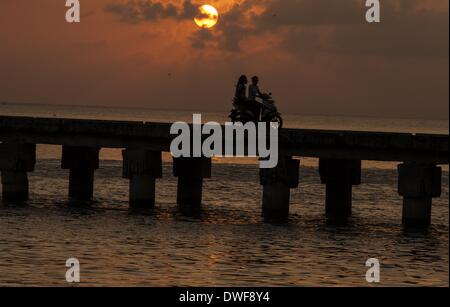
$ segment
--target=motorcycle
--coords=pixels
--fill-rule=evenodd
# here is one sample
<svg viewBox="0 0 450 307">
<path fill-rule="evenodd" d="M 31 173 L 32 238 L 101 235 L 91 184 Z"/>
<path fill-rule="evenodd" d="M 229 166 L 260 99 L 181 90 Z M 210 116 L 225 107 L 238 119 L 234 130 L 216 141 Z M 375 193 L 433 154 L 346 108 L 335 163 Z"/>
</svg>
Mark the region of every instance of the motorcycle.
<svg viewBox="0 0 450 307">
<path fill-rule="evenodd" d="M 247 105 L 239 104 L 235 101 L 233 104 L 234 108 L 231 112 L 229 117 L 233 123 L 240 122 L 244 124 L 250 122 L 262 122 L 274 124 L 278 124 L 278 128 L 281 129 L 283 125 L 283 120 L 276 106 L 271 93 L 261 95 L 256 101 L 260 110 L 261 118 L 255 114 L 254 108 L 251 108 Z"/>
</svg>

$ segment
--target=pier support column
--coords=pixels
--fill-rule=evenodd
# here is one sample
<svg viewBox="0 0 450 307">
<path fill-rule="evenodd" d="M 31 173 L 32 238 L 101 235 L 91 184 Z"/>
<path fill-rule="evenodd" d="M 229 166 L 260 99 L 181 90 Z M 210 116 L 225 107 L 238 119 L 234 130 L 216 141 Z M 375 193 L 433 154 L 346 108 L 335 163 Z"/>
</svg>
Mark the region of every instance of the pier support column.
<svg viewBox="0 0 450 307">
<path fill-rule="evenodd" d="M 260 183 L 263 187 L 262 204 L 262 212 L 263 216 L 266 221 L 275 221 L 286 220 L 289 215 L 290 193 L 290 189 L 299 187 L 299 171 L 300 161 L 292 159 L 289 155 L 282 158 L 280 157 L 277 167 L 270 169 L 260 169 Z"/>
<path fill-rule="evenodd" d="M 27 172 L 31 172 L 34 171 L 36 160 L 36 145 L 32 144 L 24 144 L 2 143 L 0 145 L 0 165 L 2 189 L 2 197 L 3 201 L 11 203 L 23 203 L 29 199 L 29 186 Z"/>
<path fill-rule="evenodd" d="M 361 160 L 355 160 L 325 159 L 320 159 L 319 164 L 319 171 L 322 183 L 326 185 L 326 212 L 327 218 L 331 221 L 340 221 L 345 222 L 352 213 L 352 186 L 361 184 Z"/>
<path fill-rule="evenodd" d="M 69 186 L 69 196 L 72 200 L 79 201 L 89 201 L 93 198 L 94 184 L 94 171 L 99 168 L 99 148 L 89 147 L 81 147 L 63 146 L 62 157 L 62 169 L 70 169 Z"/>
<path fill-rule="evenodd" d="M 137 149 L 127 149 L 122 151 L 123 159 L 123 178 L 129 179 L 129 199 L 130 207 L 135 208 L 145 208 L 152 209 L 155 204 L 155 186 L 157 178 L 162 178 L 162 153 Z"/>
<path fill-rule="evenodd" d="M 441 196 L 442 169 L 441 168 L 431 164 L 409 163 L 405 163 L 398 166 L 399 177 L 398 184 L 398 191 L 401 196 L 403 196 L 403 206 L 402 221 L 404 225 L 409 226 L 426 227 L 430 225 L 431 221 L 432 198 Z"/>
<path fill-rule="evenodd" d="M 173 170 L 174 174 L 178 179 L 177 202 L 182 212 L 188 213 L 201 211 L 202 195 L 203 178 L 211 178 L 211 158 L 174 158 Z"/>
</svg>

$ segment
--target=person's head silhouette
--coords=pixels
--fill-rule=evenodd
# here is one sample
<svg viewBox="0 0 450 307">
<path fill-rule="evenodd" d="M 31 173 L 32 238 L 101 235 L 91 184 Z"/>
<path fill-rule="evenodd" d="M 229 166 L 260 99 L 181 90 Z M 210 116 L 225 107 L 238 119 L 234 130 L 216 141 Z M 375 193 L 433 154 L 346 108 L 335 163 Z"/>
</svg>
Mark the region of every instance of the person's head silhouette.
<svg viewBox="0 0 450 307">
<path fill-rule="evenodd" d="M 241 75 L 238 81 L 238 85 L 243 85 L 241 84 L 246 85 L 248 83 L 248 79 L 247 79 L 246 75 L 242 75 L 242 77 Z"/>
</svg>

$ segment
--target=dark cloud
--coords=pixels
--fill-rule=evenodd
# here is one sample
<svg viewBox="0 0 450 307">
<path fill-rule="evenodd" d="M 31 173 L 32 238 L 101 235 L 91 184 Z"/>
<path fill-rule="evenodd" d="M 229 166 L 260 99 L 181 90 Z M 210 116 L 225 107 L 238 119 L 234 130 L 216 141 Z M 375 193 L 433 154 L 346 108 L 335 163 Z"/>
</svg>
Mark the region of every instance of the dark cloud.
<svg viewBox="0 0 450 307">
<path fill-rule="evenodd" d="M 258 16 L 255 21 L 258 28 L 267 29 L 273 29 L 281 26 L 316 25 L 332 25 L 355 24 L 360 23 L 363 16 L 365 1 L 357 0 L 341 0 L 337 1 L 323 0 L 292 0 L 288 1 L 282 0 L 274 0 L 269 2 L 263 13 Z"/>
<path fill-rule="evenodd" d="M 120 16 L 122 21 L 136 23 L 143 21 L 155 21 L 155 20 L 172 18 L 177 20 L 190 19 L 194 18 L 197 8 L 190 0 L 185 0 L 182 7 L 178 7 L 171 3 L 165 4 L 163 2 L 140 0 L 128 0 L 127 2 L 119 3 L 114 3 L 108 4 L 105 8 L 106 11 Z"/>
<path fill-rule="evenodd" d="M 199 31 L 193 32 L 195 33 L 191 36 L 192 46 L 193 47 L 197 49 L 202 49 L 208 47 L 210 43 L 214 41 L 215 37 L 212 31 L 207 29 L 200 29 Z"/>
<path fill-rule="evenodd" d="M 360 18 L 360 22 L 351 25 L 345 24 L 337 24 L 327 27 L 310 27 L 300 26 L 289 29 L 283 41 L 283 45 L 287 51 L 297 53 L 314 53 L 323 52 L 337 54 L 396 57 L 448 58 L 449 48 L 449 32 L 448 23 L 449 17 L 448 12 L 441 12 L 426 10 L 420 10 L 416 8 L 417 1 L 409 1 L 407 5 L 405 0 L 398 1 L 399 6 L 395 6 L 393 2 L 383 5 L 382 22 L 378 24 L 369 24 Z"/>
<path fill-rule="evenodd" d="M 415 0 L 395 0 L 382 2 L 382 22 L 378 24 L 368 24 L 365 19 L 365 0 L 342 0 L 338 1 L 320 0 L 274 0 L 267 1 L 264 11 L 258 15 L 249 14 L 240 8 L 240 13 L 234 11 L 232 14 L 237 16 L 234 20 L 251 19 L 250 27 L 243 28 L 235 23 L 231 23 L 223 25 L 221 41 L 228 41 L 227 50 L 238 51 L 240 42 L 250 36 L 259 36 L 262 40 L 267 33 L 274 33 L 282 37 L 282 46 L 286 51 L 297 54 L 306 52 L 311 53 L 323 52 L 337 54 L 398 57 L 448 58 L 449 44 L 448 11 L 423 10 L 418 7 L 419 1 Z M 246 9 L 250 11 L 252 7 L 247 4 Z"/>
<path fill-rule="evenodd" d="M 251 26 L 251 18 L 254 16 L 249 13 L 255 6 L 269 2 L 266 0 L 245 0 L 240 4 L 236 4 L 227 12 L 221 14 L 219 24 L 212 30 L 199 29 L 190 37 L 193 48 L 205 48 L 213 46 L 225 51 L 229 51 L 236 52 L 240 51 L 240 42 L 248 36 L 256 33 Z M 185 0 L 180 8 L 171 3 L 165 4 L 156 1 L 146 0 L 129 0 L 126 2 L 119 2 L 110 4 L 105 7 L 105 11 L 118 15 L 123 22 L 135 23 L 144 22 L 152 22 L 164 19 L 189 20 L 193 19 L 198 13 L 197 4 L 190 0 Z"/>
<path fill-rule="evenodd" d="M 224 51 L 234 52 L 238 52 L 241 50 L 240 46 L 240 42 L 250 35 L 256 34 L 254 30 L 249 23 L 250 16 L 249 15 L 249 11 L 253 6 L 253 1 L 247 1 L 242 4 L 235 4 L 231 9 L 220 16 L 220 21 L 216 27 L 211 30 L 199 30 L 192 36 L 193 46 L 199 48 L 200 46 L 204 48 L 212 46 Z M 205 32 L 209 32 L 209 35 L 206 35 Z M 198 41 L 203 39 L 203 43 Z"/>
<path fill-rule="evenodd" d="M 286 51 L 294 54 L 315 52 L 356 55 L 373 55 L 391 57 L 426 57 L 439 58 L 448 57 L 449 48 L 448 43 L 448 11 L 440 11 L 426 10 L 418 8 L 419 0 L 394 0 L 382 2 L 382 22 L 378 24 L 368 24 L 365 20 L 365 0 L 341 0 L 337 1 L 321 0 L 244 0 L 227 11 L 221 14 L 219 23 L 214 29 L 209 31 L 199 30 L 190 37 L 193 48 L 208 48 L 212 47 L 229 52 L 241 52 L 241 42 L 250 37 L 257 37 L 263 41 L 268 34 L 278 35 L 281 39 L 281 47 Z M 181 7 L 160 2 L 140 0 L 131 0 L 125 3 L 109 5 L 106 10 L 121 16 L 122 20 L 130 22 L 151 21 L 170 18 L 181 20 L 192 19 L 196 13 L 196 4 L 190 0 L 186 0 Z"/>
</svg>

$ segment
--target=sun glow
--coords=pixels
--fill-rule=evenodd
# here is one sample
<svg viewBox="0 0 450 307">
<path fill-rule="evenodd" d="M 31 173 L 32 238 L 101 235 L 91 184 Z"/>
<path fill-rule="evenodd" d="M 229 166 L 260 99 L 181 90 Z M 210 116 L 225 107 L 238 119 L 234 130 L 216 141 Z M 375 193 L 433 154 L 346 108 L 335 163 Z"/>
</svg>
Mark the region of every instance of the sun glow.
<svg viewBox="0 0 450 307">
<path fill-rule="evenodd" d="M 198 8 L 198 12 L 196 17 L 194 19 L 195 23 L 201 28 L 206 28 L 206 29 L 214 27 L 217 23 L 218 22 L 219 14 L 216 8 L 210 5 L 203 5 Z"/>
</svg>

